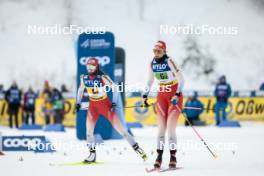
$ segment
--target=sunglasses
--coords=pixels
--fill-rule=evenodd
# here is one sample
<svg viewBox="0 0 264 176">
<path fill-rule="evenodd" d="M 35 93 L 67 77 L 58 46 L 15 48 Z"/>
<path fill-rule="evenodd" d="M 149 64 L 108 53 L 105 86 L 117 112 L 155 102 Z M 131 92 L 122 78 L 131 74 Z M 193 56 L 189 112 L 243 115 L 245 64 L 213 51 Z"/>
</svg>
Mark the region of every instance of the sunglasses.
<svg viewBox="0 0 264 176">
<path fill-rule="evenodd" d="M 162 50 L 158 49 L 153 49 L 154 54 L 155 53 L 158 53 L 159 54 L 163 52 Z"/>
<path fill-rule="evenodd" d="M 90 64 L 86 66 L 87 70 L 95 70 L 96 68 L 96 66 L 92 65 L 91 66 Z"/>
</svg>

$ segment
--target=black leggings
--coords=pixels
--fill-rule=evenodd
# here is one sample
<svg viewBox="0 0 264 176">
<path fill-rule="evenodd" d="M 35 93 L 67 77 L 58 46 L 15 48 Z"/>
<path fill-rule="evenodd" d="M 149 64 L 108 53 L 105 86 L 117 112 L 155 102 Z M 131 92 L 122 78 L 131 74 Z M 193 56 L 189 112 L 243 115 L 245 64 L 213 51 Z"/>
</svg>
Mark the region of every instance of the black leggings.
<svg viewBox="0 0 264 176">
<path fill-rule="evenodd" d="M 15 125 L 17 129 L 18 127 L 18 117 L 19 107 L 9 107 L 8 113 L 9 115 L 9 127 L 12 128 L 13 128 L 13 116 L 15 119 Z"/>
<path fill-rule="evenodd" d="M 31 123 L 34 124 L 35 124 L 35 113 L 34 109 L 27 109 L 29 110 L 25 110 L 25 123 L 28 124 L 29 124 L 29 118 L 31 118 Z"/>
</svg>

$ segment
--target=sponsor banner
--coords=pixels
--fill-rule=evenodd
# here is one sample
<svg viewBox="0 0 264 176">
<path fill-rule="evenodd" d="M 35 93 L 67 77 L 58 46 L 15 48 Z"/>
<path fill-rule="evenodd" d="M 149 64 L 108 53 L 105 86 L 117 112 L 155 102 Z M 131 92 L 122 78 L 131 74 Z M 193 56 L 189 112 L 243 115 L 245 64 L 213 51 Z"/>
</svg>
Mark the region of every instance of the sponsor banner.
<svg viewBox="0 0 264 176">
<path fill-rule="evenodd" d="M 7 102 L 3 99 L 0 99 L 0 125 L 8 126 L 9 124 L 9 117 L 7 111 L 8 113 L 8 106 Z M 22 122 L 22 111 L 20 108 L 19 112 L 18 121 L 20 125 Z M 15 125 L 15 121 L 13 117 L 13 126 Z"/>
<path fill-rule="evenodd" d="M 75 100 L 74 98 L 64 99 L 64 114 L 63 125 L 68 126 L 66 127 L 71 127 L 75 126 L 75 111 L 74 113 Z M 43 125 L 45 124 L 45 118 L 42 109 L 42 107 L 44 100 L 45 99 L 39 98 L 36 100 L 35 113 L 35 120 L 36 124 Z M 8 126 L 9 122 L 9 116 L 8 118 L 7 107 L 8 107 L 6 101 L 2 100 L 0 100 L 0 125 Z M 19 116 L 19 124 L 23 123 L 22 122 L 22 109 L 20 109 Z M 54 118 L 51 114 L 51 123 L 54 123 Z"/>
<path fill-rule="evenodd" d="M 97 34 L 88 34 L 82 33 L 84 34 L 79 35 L 77 43 L 77 79 L 76 77 L 77 85 L 77 89 L 80 84 L 80 74 L 87 74 L 86 64 L 90 58 L 94 57 L 98 59 L 101 68 L 112 80 L 114 78 L 115 50 L 115 42 L 113 33 L 109 32 L 104 33 L 106 34 L 95 35 Z M 86 111 L 81 111 L 77 113 L 76 125 L 77 137 L 80 139 L 86 139 Z M 104 129 L 113 129 L 110 123 L 104 119 L 100 118 L 98 120 L 102 119 L 102 121 L 96 125 L 95 132 L 100 132 Z M 85 93 L 81 102 L 87 102 L 88 98 Z M 112 97 L 112 93 L 109 91 L 108 95 L 111 100 Z M 97 131 L 97 129 L 101 129 L 100 130 Z"/>
<path fill-rule="evenodd" d="M 264 97 L 232 97 L 229 101 L 226 111 L 230 120 L 249 121 L 257 121 L 264 122 Z M 157 113 L 155 106 L 148 108 L 128 108 L 124 111 L 126 111 L 126 121 L 131 123 L 136 122 L 140 122 L 144 124 L 151 125 L 156 125 L 157 123 L 156 117 Z M 204 104 L 204 108 L 209 110 L 206 110 L 201 114 L 200 119 L 204 121 L 208 124 L 215 124 L 215 115 L 214 111 L 208 109 L 214 109 L 215 103 L 216 101 L 214 97 L 199 97 L 199 100 Z M 136 106 L 141 104 L 141 97 L 132 97 L 127 99 L 127 106 Z M 184 117 L 181 115 L 178 121 L 179 125 L 184 123 Z M 154 98 L 150 98 L 149 101 L 154 102 L 157 100 Z M 186 102 L 186 98 L 184 98 L 184 103 Z"/>
<path fill-rule="evenodd" d="M 238 120 L 249 120 L 260 121 L 264 122 L 264 97 L 251 97 L 253 98 L 248 97 L 246 98 L 234 98 L 230 99 L 229 107 L 230 107 L 229 115 L 231 119 Z"/>
<path fill-rule="evenodd" d="M 231 97 L 228 106 L 226 110 L 228 114 L 228 118 L 232 120 L 247 121 L 257 121 L 264 122 L 264 97 Z M 126 119 L 127 122 L 141 122 L 144 124 L 154 125 L 157 124 L 156 117 L 156 111 L 155 106 L 148 108 L 129 108 L 125 109 Z M 65 99 L 64 107 L 65 109 L 63 124 L 66 126 L 75 126 L 75 114 L 74 109 L 75 103 L 75 99 Z M 8 126 L 8 121 L 7 106 L 6 101 L 0 100 L 0 125 Z M 44 99 L 39 98 L 36 102 L 36 112 L 35 112 L 37 124 L 44 125 L 45 121 L 41 108 Z M 201 120 L 203 120 L 208 124 L 215 124 L 215 116 L 214 111 L 210 110 L 204 110 L 200 117 Z M 199 99 L 204 105 L 204 109 L 213 109 L 215 104 L 215 97 L 199 97 Z M 126 106 L 133 106 L 141 104 L 141 97 L 131 97 L 126 99 Z M 184 117 L 181 116 L 179 119 L 179 124 L 184 124 Z M 154 102 L 157 100 L 154 98 L 150 98 L 148 102 Z M 20 112 L 19 121 L 22 122 L 21 111 Z M 53 123 L 54 119 L 55 118 L 51 118 Z M 184 97 L 184 104 L 186 100 Z"/>
<path fill-rule="evenodd" d="M 64 112 L 63 125 L 68 127 L 72 127 L 75 126 L 75 114 L 74 109 L 75 103 L 75 99 L 71 98 L 73 99 L 65 99 L 64 102 Z M 44 114 L 42 110 L 42 106 L 44 103 L 44 99 L 40 98 L 36 100 L 36 107 L 35 111 L 36 119 L 36 124 L 44 125 L 45 123 L 45 119 Z M 51 119 L 51 123 L 54 123 L 54 118 L 52 115 Z"/>
<path fill-rule="evenodd" d="M 3 136 L 2 139 L 2 147 L 3 151 L 33 151 L 35 146 L 37 146 L 42 143 L 45 143 L 46 141 L 46 140 L 45 136 Z"/>
<path fill-rule="evenodd" d="M 101 35 L 87 34 L 84 33 L 80 35 L 78 39 L 77 54 L 77 86 L 79 86 L 80 82 L 80 75 L 83 74 L 87 74 L 86 65 L 89 59 L 93 57 L 95 57 L 99 62 L 100 66 L 104 72 L 108 74 L 111 78 L 113 78 L 113 74 L 115 59 L 115 55 L 114 50 L 115 52 L 114 35 L 109 32 L 105 32 L 107 33 Z"/>
</svg>

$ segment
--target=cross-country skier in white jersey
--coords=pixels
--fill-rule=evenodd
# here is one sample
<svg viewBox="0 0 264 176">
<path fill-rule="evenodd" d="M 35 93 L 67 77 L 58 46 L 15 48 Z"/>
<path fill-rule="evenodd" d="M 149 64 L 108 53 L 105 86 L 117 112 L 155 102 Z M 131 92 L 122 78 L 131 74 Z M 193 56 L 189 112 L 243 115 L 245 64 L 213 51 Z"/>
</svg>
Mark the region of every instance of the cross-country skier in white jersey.
<svg viewBox="0 0 264 176">
<path fill-rule="evenodd" d="M 176 131 L 175 133 L 178 118 L 182 110 L 183 100 L 182 90 L 184 83 L 184 79 L 181 71 L 177 64 L 173 60 L 173 59 L 166 54 L 166 44 L 162 41 L 157 41 L 153 49 L 154 57 L 149 65 L 148 64 L 149 72 L 147 87 L 148 91 L 144 92 L 143 96 L 143 100 L 147 106 L 147 98 L 151 87 L 154 81 L 154 77 L 158 81 L 159 87 L 156 106 L 157 112 L 158 129 L 157 146 L 157 157 L 154 166 L 154 168 L 160 169 L 162 162 L 162 158 L 164 147 L 166 129 L 168 132 L 168 137 L 170 149 L 170 157 L 169 168 L 176 168 L 176 162 L 177 164 L 176 155 L 176 147 L 177 143 L 176 138 Z"/>
<path fill-rule="evenodd" d="M 77 101 L 76 106 L 76 111 L 79 112 L 81 105 L 81 100 L 85 89 L 87 90 L 89 97 L 89 107 L 87 111 L 87 119 L 86 123 L 87 131 L 87 145 L 90 151 L 88 157 L 83 161 L 88 163 L 96 161 L 96 151 L 94 137 L 93 133 L 95 128 L 96 122 L 99 116 L 102 115 L 110 121 L 115 129 L 124 137 L 133 148 L 136 152 L 138 154 L 145 160 L 147 159 L 146 153 L 140 148 L 138 144 L 134 139 L 122 125 L 118 116 L 116 112 L 117 104 L 116 105 L 117 99 L 117 87 L 108 75 L 107 75 L 100 69 L 98 61 L 96 58 L 89 58 L 87 65 L 87 70 L 88 74 L 81 75 L 80 80 L 80 85 L 78 89 Z M 107 93 L 105 87 L 103 87 L 106 85 L 114 89 L 113 94 L 113 102 L 107 97 Z"/>
</svg>

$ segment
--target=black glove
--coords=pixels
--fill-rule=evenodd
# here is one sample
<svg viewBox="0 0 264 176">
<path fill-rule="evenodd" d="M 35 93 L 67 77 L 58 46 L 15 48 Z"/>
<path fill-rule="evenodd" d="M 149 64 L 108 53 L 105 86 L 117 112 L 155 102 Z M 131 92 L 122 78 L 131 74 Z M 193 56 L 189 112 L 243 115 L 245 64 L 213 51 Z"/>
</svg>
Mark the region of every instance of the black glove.
<svg viewBox="0 0 264 176">
<path fill-rule="evenodd" d="M 116 110 L 116 105 L 117 107 L 116 103 L 113 102 L 111 106 L 111 112 L 115 112 Z"/>
<path fill-rule="evenodd" d="M 147 95 L 143 95 L 142 98 L 143 98 L 143 102 L 145 107 L 149 107 L 149 105 L 147 101 L 148 101 Z"/>
<path fill-rule="evenodd" d="M 79 112 L 81 107 L 81 106 L 78 102 L 75 106 L 75 112 Z"/>
<path fill-rule="evenodd" d="M 176 92 L 175 97 L 174 95 L 171 99 L 171 102 L 174 106 L 177 105 L 178 102 L 181 95 L 181 92 L 177 93 Z"/>
</svg>

